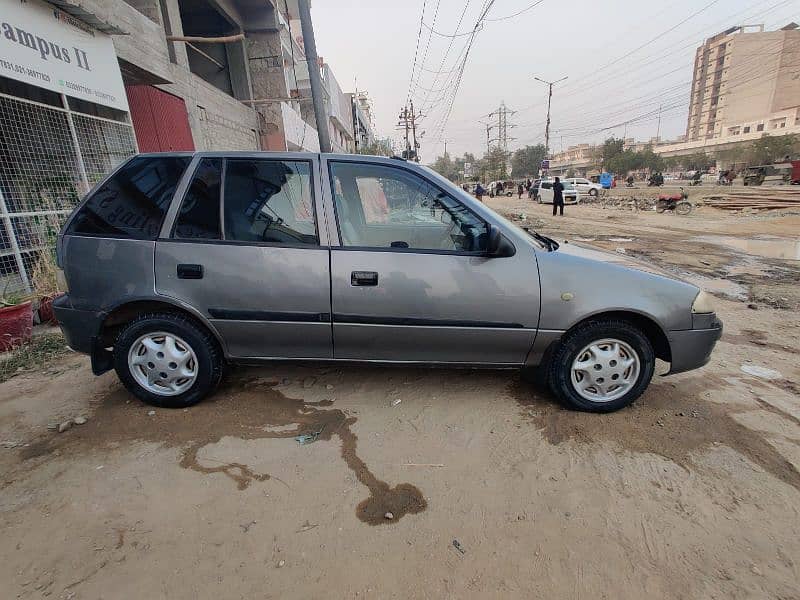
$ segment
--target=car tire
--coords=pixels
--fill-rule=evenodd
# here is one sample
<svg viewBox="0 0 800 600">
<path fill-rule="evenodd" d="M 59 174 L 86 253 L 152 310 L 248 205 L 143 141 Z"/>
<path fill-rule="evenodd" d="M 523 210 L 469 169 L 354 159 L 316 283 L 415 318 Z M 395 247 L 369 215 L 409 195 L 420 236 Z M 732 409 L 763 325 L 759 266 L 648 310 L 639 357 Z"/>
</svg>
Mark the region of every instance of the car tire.
<svg viewBox="0 0 800 600">
<path fill-rule="evenodd" d="M 627 321 L 612 319 L 600 319 L 586 322 L 565 334 L 548 365 L 547 380 L 552 391 L 557 398 L 569 407 L 581 411 L 601 413 L 613 412 L 629 405 L 645 391 L 652 378 L 655 365 L 655 356 L 652 345 L 641 330 Z M 598 385 L 605 386 L 607 399 L 602 399 Z M 586 388 L 581 392 L 578 388 L 581 381 L 586 381 Z M 590 365 L 585 369 L 575 369 L 578 364 Z M 603 352 L 592 353 L 589 347 L 594 347 Z M 608 382 L 608 377 L 621 383 Z M 628 367 L 624 364 L 629 360 L 633 361 Z"/>
<path fill-rule="evenodd" d="M 117 336 L 114 346 L 114 365 L 118 376 L 128 391 L 145 403 L 164 408 L 184 408 L 198 403 L 218 385 L 223 373 L 223 357 L 216 340 L 208 330 L 187 316 L 171 313 L 152 313 L 141 315 L 124 326 Z M 137 364 L 137 360 L 152 359 L 152 362 Z M 168 381 L 160 379 L 161 374 L 173 378 Z M 162 351 L 156 352 L 157 344 L 162 344 Z M 167 389 L 168 385 L 174 385 L 174 389 Z M 180 378 L 185 372 L 189 376 Z M 152 384 L 148 374 L 152 374 Z"/>
<path fill-rule="evenodd" d="M 596 188 L 591 188 L 588 193 L 589 193 L 590 196 L 595 197 L 598 195 L 598 192 Z"/>
</svg>

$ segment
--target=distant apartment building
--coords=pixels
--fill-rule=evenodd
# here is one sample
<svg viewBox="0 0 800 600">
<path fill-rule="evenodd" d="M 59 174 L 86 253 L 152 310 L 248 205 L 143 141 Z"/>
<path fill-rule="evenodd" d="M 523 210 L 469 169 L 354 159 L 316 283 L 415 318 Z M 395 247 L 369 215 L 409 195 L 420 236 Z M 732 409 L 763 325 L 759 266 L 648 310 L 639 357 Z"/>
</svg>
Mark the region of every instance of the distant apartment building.
<svg viewBox="0 0 800 600">
<path fill-rule="evenodd" d="M 796 24 L 792 23 L 777 31 L 764 31 L 763 25 L 733 27 L 708 39 L 696 50 L 686 135 L 689 142 L 754 133 L 782 133 L 784 129 L 800 126 L 800 78 L 798 74 L 800 62 L 800 30 Z"/>
</svg>

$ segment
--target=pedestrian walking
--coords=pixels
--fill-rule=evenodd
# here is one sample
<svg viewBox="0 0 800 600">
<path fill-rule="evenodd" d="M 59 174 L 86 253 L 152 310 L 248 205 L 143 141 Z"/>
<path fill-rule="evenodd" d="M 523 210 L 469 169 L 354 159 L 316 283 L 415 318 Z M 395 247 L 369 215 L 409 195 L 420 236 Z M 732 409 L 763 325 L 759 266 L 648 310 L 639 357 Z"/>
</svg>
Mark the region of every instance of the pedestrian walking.
<svg viewBox="0 0 800 600">
<path fill-rule="evenodd" d="M 475 194 L 478 200 L 482 202 L 482 198 L 485 193 L 486 193 L 480 182 L 478 182 L 475 189 Z"/>
<path fill-rule="evenodd" d="M 518 193 L 518 198 L 521 200 L 524 190 L 524 187 L 522 183 L 520 183 L 519 182 L 517 191 Z"/>
<path fill-rule="evenodd" d="M 552 213 L 554 217 L 557 213 L 557 209 L 560 210 L 560 216 L 563 216 L 564 212 L 564 203 L 563 194 L 564 186 L 560 181 L 560 177 L 555 177 L 553 185 L 553 211 Z"/>
</svg>

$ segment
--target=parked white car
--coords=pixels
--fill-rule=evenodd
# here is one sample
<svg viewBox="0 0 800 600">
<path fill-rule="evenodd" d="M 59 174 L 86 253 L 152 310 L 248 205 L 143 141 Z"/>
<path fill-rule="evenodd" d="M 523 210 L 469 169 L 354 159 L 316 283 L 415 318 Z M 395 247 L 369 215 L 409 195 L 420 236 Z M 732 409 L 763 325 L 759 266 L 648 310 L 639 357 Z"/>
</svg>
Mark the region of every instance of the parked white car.
<svg viewBox="0 0 800 600">
<path fill-rule="evenodd" d="M 579 177 L 577 178 L 568 178 L 564 181 L 571 183 L 581 194 L 587 194 L 595 198 L 603 189 L 602 185 L 593 182 L 588 179 Z"/>
<path fill-rule="evenodd" d="M 545 179 L 540 182 L 537 195 L 537 201 L 541 204 L 553 204 L 553 186 L 554 180 L 550 179 Z M 576 188 L 567 180 L 561 182 L 564 187 L 563 196 L 565 204 L 577 204 L 579 201 L 580 194 Z"/>
</svg>

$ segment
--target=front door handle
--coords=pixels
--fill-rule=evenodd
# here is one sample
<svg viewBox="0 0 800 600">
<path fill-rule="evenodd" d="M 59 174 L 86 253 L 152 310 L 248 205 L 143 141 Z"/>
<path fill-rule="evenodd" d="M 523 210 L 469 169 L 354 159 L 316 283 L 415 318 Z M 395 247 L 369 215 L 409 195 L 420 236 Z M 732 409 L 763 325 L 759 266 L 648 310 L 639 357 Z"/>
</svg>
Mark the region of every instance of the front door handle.
<svg viewBox="0 0 800 600">
<path fill-rule="evenodd" d="M 177 277 L 180 279 L 203 279 L 203 266 L 198 264 L 177 264 Z"/>
<path fill-rule="evenodd" d="M 351 274 L 351 286 L 378 286 L 378 273 L 370 271 L 353 271 Z"/>
</svg>

